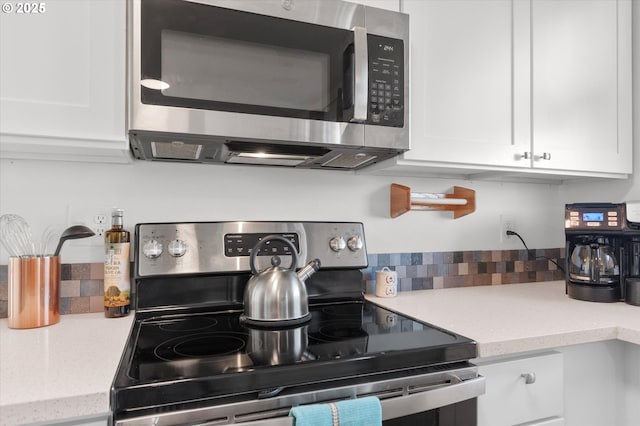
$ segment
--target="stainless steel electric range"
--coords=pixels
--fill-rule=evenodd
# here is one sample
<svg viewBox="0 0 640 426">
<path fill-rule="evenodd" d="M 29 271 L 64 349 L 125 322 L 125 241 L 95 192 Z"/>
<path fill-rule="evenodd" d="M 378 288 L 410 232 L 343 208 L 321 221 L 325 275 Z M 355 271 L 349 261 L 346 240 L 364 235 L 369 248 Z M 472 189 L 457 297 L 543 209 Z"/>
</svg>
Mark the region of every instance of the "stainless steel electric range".
<svg viewBox="0 0 640 426">
<path fill-rule="evenodd" d="M 470 339 L 382 308 L 363 299 L 363 270 L 368 265 L 363 225 L 359 223 L 301 222 L 198 222 L 194 223 L 146 223 L 137 225 L 135 231 L 134 277 L 136 300 L 135 320 L 111 389 L 112 422 L 116 425 L 212 425 L 223 424 L 262 425 L 292 425 L 289 409 L 297 405 L 328 402 L 374 395 L 381 400 L 384 425 L 415 424 L 470 426 L 476 424 L 476 398 L 484 392 L 484 380 L 468 361 L 476 356 L 476 343 Z M 258 241 L 269 235 L 278 235 L 290 240 L 297 250 L 299 266 L 316 257 L 321 260 L 322 268 L 306 281 L 311 317 L 307 322 L 287 327 L 257 327 L 242 322 L 244 288 L 250 276 L 249 254 Z M 275 241 L 262 248 L 258 260 L 261 270 L 275 254 L 287 265 L 290 260 L 286 246 Z"/>
</svg>

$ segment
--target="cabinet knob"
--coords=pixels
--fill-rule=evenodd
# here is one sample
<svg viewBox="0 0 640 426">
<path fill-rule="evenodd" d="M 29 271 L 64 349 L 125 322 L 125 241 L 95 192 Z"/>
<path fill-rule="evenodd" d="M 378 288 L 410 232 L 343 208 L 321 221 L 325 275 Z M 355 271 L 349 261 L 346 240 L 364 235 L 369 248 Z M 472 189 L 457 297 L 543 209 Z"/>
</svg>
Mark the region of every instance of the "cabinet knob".
<svg viewBox="0 0 640 426">
<path fill-rule="evenodd" d="M 524 152 L 520 157 L 523 159 L 530 159 L 531 157 L 531 152 Z"/>
<path fill-rule="evenodd" d="M 535 373 L 524 373 L 519 376 L 525 379 L 525 384 L 532 384 L 536 382 L 536 377 Z"/>
</svg>

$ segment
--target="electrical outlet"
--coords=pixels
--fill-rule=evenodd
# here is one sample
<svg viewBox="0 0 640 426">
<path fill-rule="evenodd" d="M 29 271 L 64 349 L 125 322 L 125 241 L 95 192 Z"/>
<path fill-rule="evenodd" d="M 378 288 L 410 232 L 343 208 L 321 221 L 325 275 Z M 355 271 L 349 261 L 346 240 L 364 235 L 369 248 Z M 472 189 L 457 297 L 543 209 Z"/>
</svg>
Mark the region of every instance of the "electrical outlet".
<svg viewBox="0 0 640 426">
<path fill-rule="evenodd" d="M 511 235 L 507 235 L 507 231 L 515 231 L 516 228 L 515 219 L 514 217 L 505 215 L 500 215 L 500 242 L 503 243 L 507 242 L 513 238 L 515 238 Z"/>
<path fill-rule="evenodd" d="M 94 226 L 92 226 L 92 230 L 95 232 L 96 236 L 102 237 L 106 231 L 107 225 L 107 216 L 104 214 L 98 214 L 94 215 L 93 220 Z"/>
<path fill-rule="evenodd" d="M 102 212 L 96 213 L 94 209 L 76 205 L 67 205 L 67 226 L 78 225 L 84 225 L 90 228 L 95 234 L 94 236 L 87 238 L 80 239 L 73 243 L 79 246 L 92 247 L 97 247 L 103 244 L 103 235 L 109 227 L 109 223 L 108 222 L 109 216 Z"/>
<path fill-rule="evenodd" d="M 106 224 L 107 220 L 107 216 L 104 214 L 98 214 L 96 215 L 95 215 L 93 220 L 95 224 L 103 225 Z"/>
</svg>

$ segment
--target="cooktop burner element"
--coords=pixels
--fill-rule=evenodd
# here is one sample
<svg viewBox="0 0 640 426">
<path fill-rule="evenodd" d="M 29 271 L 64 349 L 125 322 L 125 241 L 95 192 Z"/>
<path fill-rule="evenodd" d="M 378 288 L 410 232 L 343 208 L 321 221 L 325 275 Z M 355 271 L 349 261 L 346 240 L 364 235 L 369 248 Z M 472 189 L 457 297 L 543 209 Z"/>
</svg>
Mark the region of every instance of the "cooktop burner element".
<svg viewBox="0 0 640 426">
<path fill-rule="evenodd" d="M 328 389 L 383 377 L 403 377 L 460 366 L 468 367 L 467 361 L 476 356 L 475 341 L 403 316 L 366 301 L 363 296 L 363 277 L 360 269 L 367 266 L 362 225 L 352 223 L 212 222 L 208 223 L 142 224 L 136 225 L 135 278 L 137 305 L 133 327 L 112 387 L 111 401 L 114 423 L 124 424 L 133 419 L 165 414 L 238 404 L 318 389 Z M 311 319 L 298 326 L 259 328 L 242 321 L 244 288 L 250 276 L 247 253 L 252 249 L 242 244 L 273 234 L 284 235 L 296 243 L 300 267 L 310 258 L 321 258 L 322 268 L 306 281 Z M 176 256 L 163 249 L 179 239 L 182 255 Z M 360 243 L 351 248 L 331 241 L 350 239 L 357 235 Z M 260 255 L 260 261 L 266 264 L 270 255 Z"/>
</svg>

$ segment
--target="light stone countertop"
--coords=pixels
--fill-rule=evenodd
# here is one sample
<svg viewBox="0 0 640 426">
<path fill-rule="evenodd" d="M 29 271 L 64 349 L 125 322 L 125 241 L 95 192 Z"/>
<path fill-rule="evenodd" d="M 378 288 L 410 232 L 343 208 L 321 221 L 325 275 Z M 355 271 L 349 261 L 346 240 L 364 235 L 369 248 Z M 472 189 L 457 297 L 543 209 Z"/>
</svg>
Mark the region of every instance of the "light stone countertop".
<svg viewBox="0 0 640 426">
<path fill-rule="evenodd" d="M 488 357 L 600 341 L 616 339 L 640 345 L 640 307 L 622 303 L 598 303 L 574 300 L 566 297 L 564 281 L 548 282 L 426 290 L 398 293 L 398 297 L 382 298 L 367 294 L 367 299 L 386 308 L 474 339 L 478 345 L 478 357 Z"/>
<path fill-rule="evenodd" d="M 571 300 L 564 294 L 564 281 L 552 282 L 473 287 L 405 292 L 394 298 L 379 298 L 367 294 L 367 299 L 401 313 L 472 338 L 478 342 L 479 356 L 486 357 L 605 340 L 618 339 L 640 345 L 640 307 L 620 303 L 608 304 Z M 62 315 L 60 323 L 47 327 L 25 330 L 9 330 L 6 319 L 0 320 L 0 426 L 21 424 L 105 413 L 109 411 L 109 392 L 134 316 L 116 319 L 105 319 L 102 313 L 90 314 Z"/>
<path fill-rule="evenodd" d="M 12 425 L 104 413 L 109 412 L 109 391 L 134 318 L 133 313 L 126 317 L 107 319 L 102 312 L 86 314 L 61 315 L 60 322 L 47 327 L 28 329 L 9 329 L 7 319 L 0 320 L 0 425 Z"/>
</svg>

